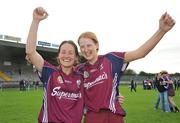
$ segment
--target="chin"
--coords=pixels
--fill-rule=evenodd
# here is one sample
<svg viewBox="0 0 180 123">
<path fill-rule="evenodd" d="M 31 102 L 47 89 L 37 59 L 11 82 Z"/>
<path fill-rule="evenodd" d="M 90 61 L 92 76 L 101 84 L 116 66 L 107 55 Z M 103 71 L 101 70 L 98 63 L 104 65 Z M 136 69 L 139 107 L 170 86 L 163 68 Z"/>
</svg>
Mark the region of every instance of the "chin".
<svg viewBox="0 0 180 123">
<path fill-rule="evenodd" d="M 65 65 L 62 67 L 66 68 L 70 68 L 74 65 Z"/>
<path fill-rule="evenodd" d="M 85 59 L 90 60 L 93 58 L 90 56 L 87 57 L 85 57 Z"/>
<path fill-rule="evenodd" d="M 69 68 L 67 67 L 72 67 L 74 65 L 72 64 L 62 64 L 63 66 Z"/>
</svg>

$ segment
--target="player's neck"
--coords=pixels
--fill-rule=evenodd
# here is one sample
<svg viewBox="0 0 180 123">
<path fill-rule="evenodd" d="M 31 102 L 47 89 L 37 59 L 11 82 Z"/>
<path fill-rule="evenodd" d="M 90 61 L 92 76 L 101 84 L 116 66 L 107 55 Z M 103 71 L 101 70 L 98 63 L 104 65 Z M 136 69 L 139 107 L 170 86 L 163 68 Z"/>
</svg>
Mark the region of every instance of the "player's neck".
<svg viewBox="0 0 180 123">
<path fill-rule="evenodd" d="M 62 70 L 66 75 L 69 75 L 72 71 L 73 68 L 71 67 L 63 67 Z"/>
</svg>

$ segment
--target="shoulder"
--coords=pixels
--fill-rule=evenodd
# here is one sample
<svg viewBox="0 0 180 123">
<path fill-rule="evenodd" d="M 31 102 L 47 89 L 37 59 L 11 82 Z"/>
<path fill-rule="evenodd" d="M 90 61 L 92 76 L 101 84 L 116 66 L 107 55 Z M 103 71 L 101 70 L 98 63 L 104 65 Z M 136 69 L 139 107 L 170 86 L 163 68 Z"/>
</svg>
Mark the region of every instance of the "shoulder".
<svg viewBox="0 0 180 123">
<path fill-rule="evenodd" d="M 56 71 L 58 71 L 59 68 L 58 67 L 53 65 L 46 61 L 44 61 L 44 63 L 42 71 L 37 71 L 37 72 L 40 77 L 45 76 L 49 75 L 47 76 L 49 76 Z"/>
<path fill-rule="evenodd" d="M 80 63 L 82 64 L 77 64 L 79 65 L 75 66 L 75 70 L 77 70 L 82 69 L 85 65 L 85 63 Z"/>
<path fill-rule="evenodd" d="M 126 52 L 110 52 L 106 54 L 103 56 L 108 57 L 115 57 L 120 59 L 124 59 L 125 53 Z"/>
<path fill-rule="evenodd" d="M 48 62 L 49 61 L 44 61 L 44 66 L 42 67 L 47 68 L 57 70 L 58 68 L 58 66 L 55 66 Z"/>
<path fill-rule="evenodd" d="M 80 63 L 82 64 L 78 64 L 78 65 L 74 67 L 74 70 L 78 73 L 83 74 L 84 68 L 86 63 Z"/>
</svg>

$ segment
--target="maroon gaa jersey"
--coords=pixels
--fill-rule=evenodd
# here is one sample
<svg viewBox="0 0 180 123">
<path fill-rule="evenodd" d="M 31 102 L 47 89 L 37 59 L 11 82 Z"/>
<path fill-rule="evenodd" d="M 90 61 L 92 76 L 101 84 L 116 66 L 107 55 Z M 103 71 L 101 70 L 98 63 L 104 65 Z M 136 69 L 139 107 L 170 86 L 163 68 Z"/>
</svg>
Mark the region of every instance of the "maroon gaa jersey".
<svg viewBox="0 0 180 123">
<path fill-rule="evenodd" d="M 125 113 L 123 109 L 118 101 L 117 96 L 119 92 L 118 88 L 123 71 L 127 68 L 128 64 L 129 63 L 124 63 L 124 54 L 126 53 L 120 52 L 112 52 L 105 55 L 99 56 L 97 62 L 93 65 L 86 63 L 79 65 L 77 69 L 84 75 L 84 84 L 85 94 L 84 92 L 85 104 L 85 105 L 88 111 L 89 110 L 97 112 L 101 109 L 106 109 L 110 110 L 114 113 L 124 116 L 125 116 Z"/>
<path fill-rule="evenodd" d="M 43 104 L 42 105 L 41 112 L 40 110 L 38 121 L 42 123 L 54 122 L 59 123 L 81 123 L 81 121 L 83 113 L 84 102 L 83 95 L 83 79 L 82 75 L 79 74 L 73 70 L 73 71 L 70 75 L 66 75 L 61 69 L 61 67 L 56 67 L 52 65 L 45 61 L 42 72 L 40 76 L 41 81 L 43 82 L 44 88 Z"/>
</svg>

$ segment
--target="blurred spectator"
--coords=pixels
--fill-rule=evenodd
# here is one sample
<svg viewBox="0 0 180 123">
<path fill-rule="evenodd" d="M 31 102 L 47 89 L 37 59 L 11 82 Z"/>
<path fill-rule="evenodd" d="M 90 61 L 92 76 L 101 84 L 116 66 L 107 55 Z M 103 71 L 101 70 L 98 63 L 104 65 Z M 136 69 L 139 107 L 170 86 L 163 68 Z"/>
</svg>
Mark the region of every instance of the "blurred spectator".
<svg viewBox="0 0 180 123">
<path fill-rule="evenodd" d="M 137 84 L 136 83 L 132 78 L 131 83 L 131 93 L 134 89 L 135 93 L 136 91 Z"/>
<path fill-rule="evenodd" d="M 3 81 L 0 81 L 0 89 L 2 92 L 3 86 Z"/>
<path fill-rule="evenodd" d="M 154 82 L 154 86 L 155 84 L 156 89 L 158 89 L 158 95 L 155 105 L 154 109 L 157 110 L 159 106 L 160 100 L 160 92 L 159 88 L 160 90 L 158 83 L 160 75 L 158 73 L 155 77 Z"/>
<path fill-rule="evenodd" d="M 36 81 L 35 84 L 35 90 L 38 90 L 39 86 L 39 81 Z"/>
<path fill-rule="evenodd" d="M 167 72 L 165 71 L 163 71 L 158 74 L 156 80 L 157 78 L 156 85 L 156 86 L 159 92 L 159 94 L 156 104 L 155 108 L 159 107 L 157 105 L 159 100 L 159 96 L 160 96 L 161 106 L 162 111 L 166 112 L 170 112 L 171 111 L 169 105 L 168 97 L 168 93 L 167 89 L 168 91 L 168 86 L 169 82 L 166 77 Z"/>
<path fill-rule="evenodd" d="M 178 79 L 177 84 L 177 90 L 179 90 L 180 84 L 180 79 Z"/>
<path fill-rule="evenodd" d="M 146 90 L 147 88 L 147 79 L 143 80 L 143 89 Z"/>
<path fill-rule="evenodd" d="M 177 106 L 173 98 L 175 95 L 175 90 L 173 86 L 173 82 L 171 78 L 167 72 L 166 76 L 166 80 L 170 82 L 167 83 L 169 84 L 168 89 L 168 97 L 170 105 L 170 108 L 172 112 L 179 112 L 180 111 Z"/>
<path fill-rule="evenodd" d="M 149 79 L 145 79 L 143 82 L 143 86 L 144 90 L 151 90 L 153 87 L 153 81 Z"/>
<path fill-rule="evenodd" d="M 177 90 L 177 84 L 178 86 L 177 79 L 175 77 L 173 82 L 174 84 L 174 89 Z"/>
<path fill-rule="evenodd" d="M 30 81 L 26 81 L 26 87 L 29 92 L 30 89 L 30 85 L 31 87 Z"/>
<path fill-rule="evenodd" d="M 26 84 L 25 80 L 20 80 L 19 84 L 20 90 L 21 91 L 25 91 L 26 89 Z"/>
</svg>

